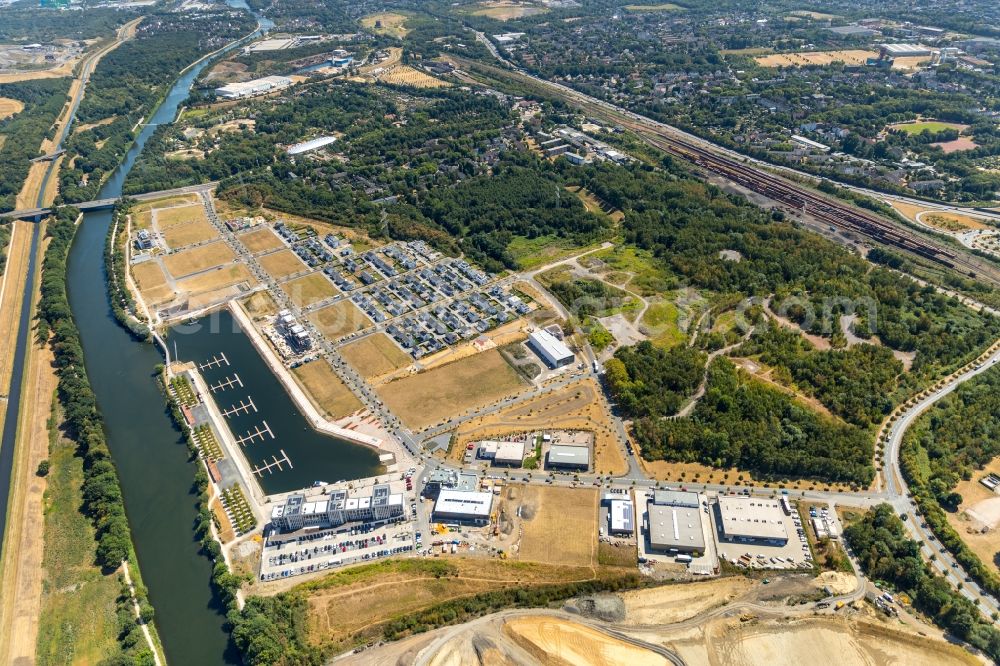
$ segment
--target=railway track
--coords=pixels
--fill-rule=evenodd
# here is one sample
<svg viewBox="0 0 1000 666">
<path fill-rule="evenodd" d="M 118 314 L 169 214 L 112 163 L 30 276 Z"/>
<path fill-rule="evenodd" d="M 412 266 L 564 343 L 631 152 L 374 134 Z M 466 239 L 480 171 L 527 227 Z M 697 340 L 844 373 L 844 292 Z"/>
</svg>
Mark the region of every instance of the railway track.
<svg viewBox="0 0 1000 666">
<path fill-rule="evenodd" d="M 476 62 L 477 66 L 488 68 L 504 75 L 527 79 L 592 114 L 631 130 L 654 147 L 694 165 L 702 171 L 715 175 L 768 198 L 798 213 L 805 214 L 835 229 L 857 233 L 880 243 L 904 250 L 942 266 L 962 273 L 964 277 L 984 279 L 995 286 L 1000 286 L 1000 268 L 974 259 L 964 252 L 927 238 L 909 229 L 849 203 L 819 193 L 806 186 L 770 173 L 740 159 L 728 150 L 675 128 L 595 98 L 561 84 L 542 79 L 522 70 L 495 53 L 509 68 L 503 69 Z M 455 58 L 459 62 L 474 64 L 462 58 Z"/>
</svg>

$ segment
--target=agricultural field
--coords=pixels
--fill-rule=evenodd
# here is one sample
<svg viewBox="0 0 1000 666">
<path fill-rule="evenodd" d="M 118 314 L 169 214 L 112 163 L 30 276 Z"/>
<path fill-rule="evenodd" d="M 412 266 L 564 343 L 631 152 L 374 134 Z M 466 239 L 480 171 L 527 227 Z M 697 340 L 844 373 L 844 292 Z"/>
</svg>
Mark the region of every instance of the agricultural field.
<svg viewBox="0 0 1000 666">
<path fill-rule="evenodd" d="M 413 86 L 419 88 L 430 88 L 447 87 L 451 84 L 407 65 L 396 65 L 379 75 L 378 80 L 384 83 L 399 85 Z"/>
<path fill-rule="evenodd" d="M 169 255 L 163 259 L 164 266 L 170 275 L 178 279 L 225 265 L 235 261 L 236 256 L 225 242 L 216 242 Z"/>
<path fill-rule="evenodd" d="M 878 57 L 878 53 L 874 51 L 857 49 L 832 51 L 818 52 L 783 53 L 759 56 L 754 59 L 760 66 L 774 68 L 814 66 L 827 66 L 835 62 L 843 62 L 848 65 L 863 65 L 868 58 Z"/>
<path fill-rule="evenodd" d="M 301 307 L 306 307 L 333 297 L 340 293 L 331 281 L 321 272 L 315 272 L 281 284 L 281 288 L 295 304 Z"/>
<path fill-rule="evenodd" d="M 589 378 L 576 383 L 544 394 L 491 414 L 468 421 L 460 426 L 457 432 L 459 446 L 452 447 L 451 454 L 456 461 L 461 459 L 465 443 L 474 440 L 496 438 L 511 434 L 540 429 L 580 430 L 595 433 L 593 470 L 600 474 L 623 474 L 628 468 L 612 423 L 609 408 L 599 387 Z"/>
<path fill-rule="evenodd" d="M 308 315 L 309 320 L 330 340 L 337 340 L 349 334 L 366 328 L 372 324 L 371 320 L 349 300 L 342 300 L 317 310 Z"/>
<path fill-rule="evenodd" d="M 383 333 L 376 333 L 344 346 L 340 350 L 344 358 L 366 379 L 370 379 L 393 372 L 411 364 L 413 360 L 387 336 Z"/>
<path fill-rule="evenodd" d="M 506 361 L 496 348 L 429 370 L 391 381 L 377 390 L 389 408 L 412 429 L 419 430 L 518 392 L 525 384 L 518 374 Z"/>
<path fill-rule="evenodd" d="M 2 120 L 17 114 L 24 108 L 24 103 L 18 100 L 2 97 L 0 97 L 0 120 Z"/>
<path fill-rule="evenodd" d="M 384 35 L 400 39 L 404 38 L 408 34 L 409 30 L 405 27 L 406 16 L 402 14 L 387 12 L 375 14 L 362 18 L 360 22 L 362 26 L 380 35 Z"/>
<path fill-rule="evenodd" d="M 165 302 L 171 299 L 174 293 L 168 282 L 167 278 L 159 264 L 153 260 L 133 265 L 130 269 L 133 278 L 147 305 L 154 305 Z"/>
<path fill-rule="evenodd" d="M 279 280 L 293 274 L 306 270 L 307 266 L 290 250 L 286 249 L 259 257 L 258 261 L 262 268 L 272 277 Z"/>
<path fill-rule="evenodd" d="M 238 236 L 238 240 L 245 246 L 247 250 L 253 254 L 257 254 L 265 251 L 278 249 L 282 247 L 283 243 L 270 227 L 261 227 Z"/>
<path fill-rule="evenodd" d="M 595 488 L 569 488 L 549 486 L 526 485 L 508 487 L 506 502 L 518 502 L 522 530 L 518 558 L 523 561 L 533 561 L 547 564 L 573 566 L 591 566 L 596 564 L 598 536 L 598 513 L 599 491 Z"/>
<path fill-rule="evenodd" d="M 516 4 L 512 2 L 497 1 L 480 3 L 482 7 L 471 13 L 478 16 L 485 16 L 500 21 L 505 21 L 538 15 L 549 11 L 547 8 L 523 4 Z"/>
<path fill-rule="evenodd" d="M 292 369 L 292 373 L 301 384 L 319 411 L 328 419 L 337 420 L 350 415 L 363 408 L 362 403 L 348 388 L 334 372 L 328 362 L 324 359 L 316 359 Z"/>
<path fill-rule="evenodd" d="M 219 232 L 213 225 L 206 220 L 193 220 L 193 221 L 172 225 L 163 230 L 162 234 L 166 243 L 171 249 L 175 249 L 219 238 Z"/>
</svg>

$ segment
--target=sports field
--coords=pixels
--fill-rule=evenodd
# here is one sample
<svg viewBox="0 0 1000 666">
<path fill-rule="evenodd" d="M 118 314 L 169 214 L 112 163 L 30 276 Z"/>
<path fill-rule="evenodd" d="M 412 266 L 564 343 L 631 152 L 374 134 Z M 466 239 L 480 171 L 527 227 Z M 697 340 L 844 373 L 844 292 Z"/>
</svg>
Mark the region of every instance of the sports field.
<svg viewBox="0 0 1000 666">
<path fill-rule="evenodd" d="M 899 123 L 889 126 L 890 129 L 912 135 L 916 135 L 921 133 L 926 130 L 932 133 L 937 133 L 947 129 L 955 129 L 961 132 L 969 126 L 962 124 L 930 120 L 905 123 Z"/>
<path fill-rule="evenodd" d="M 364 329 L 372 324 L 371 320 L 349 300 L 341 300 L 331 305 L 318 309 L 308 315 L 309 320 L 329 339 L 335 341 L 348 334 Z"/>
<path fill-rule="evenodd" d="M 755 60 L 760 66 L 776 68 L 786 67 L 827 66 L 834 62 L 843 62 L 847 65 L 864 65 L 867 59 L 878 57 L 878 53 L 874 51 L 856 49 L 846 50 L 772 54 L 756 57 Z"/>
<path fill-rule="evenodd" d="M 571 488 L 532 485 L 511 488 L 511 492 L 519 494 L 521 524 L 523 529 L 519 551 L 520 560 L 572 566 L 591 566 L 596 562 L 598 510 L 599 495 L 597 488 Z"/>
<path fill-rule="evenodd" d="M 315 272 L 282 284 L 281 288 L 298 307 L 306 307 L 337 295 L 339 291 L 329 279 L 322 272 Z"/>
<path fill-rule="evenodd" d="M 232 262 L 237 258 L 232 250 L 222 241 L 209 244 L 172 254 L 164 258 L 163 262 L 166 269 L 173 277 L 178 278 L 187 276 Z"/>
<path fill-rule="evenodd" d="M 280 238 L 272 231 L 270 227 L 262 227 L 243 234 L 238 237 L 239 241 L 245 246 L 247 250 L 254 254 L 261 252 L 280 248 L 283 244 Z"/>
<path fill-rule="evenodd" d="M 316 359 L 291 370 L 293 374 L 301 384 L 317 409 L 329 419 L 336 420 L 350 415 L 363 408 L 362 403 L 348 388 L 335 373 L 328 362 L 324 359 Z"/>
<path fill-rule="evenodd" d="M 394 380 L 378 389 L 386 404 L 412 429 L 419 430 L 518 392 L 524 385 L 516 371 L 506 362 L 496 348 L 426 371 Z"/>
<path fill-rule="evenodd" d="M 148 305 L 154 305 L 168 301 L 173 295 L 173 291 L 170 286 L 165 275 L 157 262 L 152 260 L 131 266 L 132 275 L 144 299 Z"/>
<path fill-rule="evenodd" d="M 377 377 L 394 371 L 409 365 L 412 361 L 410 357 L 389 338 L 384 333 L 376 333 L 344 346 L 340 351 L 345 359 L 367 379 Z"/>
<path fill-rule="evenodd" d="M 291 251 L 286 249 L 259 257 L 258 261 L 263 269 L 271 276 L 277 280 L 302 271 L 308 267 Z"/>
<path fill-rule="evenodd" d="M 493 19 L 501 21 L 506 21 L 541 14 L 549 11 L 548 8 L 516 4 L 509 2 L 485 2 L 481 4 L 481 8 L 471 13 L 478 16 L 486 16 Z"/>
<path fill-rule="evenodd" d="M 162 232 L 166 244 L 172 249 L 180 248 L 218 238 L 220 233 L 212 224 L 205 220 L 193 220 L 193 221 L 172 225 Z"/>
</svg>

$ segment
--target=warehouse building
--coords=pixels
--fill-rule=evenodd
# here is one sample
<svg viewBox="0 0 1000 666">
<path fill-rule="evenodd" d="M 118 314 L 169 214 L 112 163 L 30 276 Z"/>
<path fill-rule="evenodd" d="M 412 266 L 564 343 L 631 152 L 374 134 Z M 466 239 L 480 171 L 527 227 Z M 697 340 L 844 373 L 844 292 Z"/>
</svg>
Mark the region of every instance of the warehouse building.
<svg viewBox="0 0 1000 666">
<path fill-rule="evenodd" d="M 575 358 L 573 354 L 564 343 L 547 331 L 539 330 L 530 334 L 528 344 L 532 349 L 551 369 L 572 364 Z"/>
<path fill-rule="evenodd" d="M 547 467 L 557 469 L 588 470 L 590 462 L 590 454 L 589 447 L 584 446 L 552 445 L 549 449 L 547 456 Z"/>
<path fill-rule="evenodd" d="M 441 522 L 447 522 L 470 523 L 480 525 L 486 524 L 490 519 L 493 497 L 493 493 L 472 491 L 468 492 L 446 489 L 441 489 L 435 502 L 433 513 L 433 520 Z"/>
<path fill-rule="evenodd" d="M 686 491 L 666 490 L 656 490 L 654 493 L 653 503 L 660 506 L 668 506 L 688 508 L 698 508 L 700 504 L 700 498 L 698 493 Z"/>
<path fill-rule="evenodd" d="M 918 44 L 904 43 L 894 43 L 890 44 L 881 44 L 880 49 L 884 57 L 894 58 L 900 57 L 928 56 L 932 54 L 932 50 L 924 46 Z"/>
<path fill-rule="evenodd" d="M 654 551 L 677 553 L 703 553 L 705 549 L 705 539 L 701 509 L 697 506 L 659 505 L 654 500 L 647 503 L 647 530 L 650 549 Z"/>
<path fill-rule="evenodd" d="M 609 534 L 616 536 L 629 536 L 633 534 L 635 530 L 634 510 L 632 502 L 627 499 L 611 499 L 609 505 L 608 512 Z"/>
<path fill-rule="evenodd" d="M 403 492 L 401 488 L 395 493 L 389 484 L 377 484 L 370 489 L 370 494 L 352 493 L 347 490 L 335 490 L 328 495 L 313 501 L 307 501 L 304 494 L 296 494 L 289 496 L 286 502 L 272 508 L 271 523 L 281 531 L 294 531 L 308 527 L 319 528 L 337 527 L 350 522 L 382 522 L 402 518 L 404 514 Z"/>
<path fill-rule="evenodd" d="M 237 99 L 250 97 L 285 88 L 291 86 L 293 82 L 291 78 L 282 76 L 269 76 L 244 82 L 234 82 L 218 88 L 215 91 L 218 96 L 228 99 Z"/>
<path fill-rule="evenodd" d="M 317 150 L 337 141 L 336 136 L 323 136 L 311 140 L 295 144 L 287 148 L 287 153 L 293 156 Z"/>
<path fill-rule="evenodd" d="M 479 458 L 492 461 L 494 465 L 507 466 L 521 466 L 524 456 L 524 443 L 515 441 L 503 441 L 483 440 L 478 443 L 478 449 L 477 454 Z"/>
<path fill-rule="evenodd" d="M 727 541 L 782 546 L 788 542 L 788 535 L 785 523 L 786 516 L 779 501 L 745 496 L 721 496 L 718 502 L 718 524 L 721 538 Z"/>
</svg>

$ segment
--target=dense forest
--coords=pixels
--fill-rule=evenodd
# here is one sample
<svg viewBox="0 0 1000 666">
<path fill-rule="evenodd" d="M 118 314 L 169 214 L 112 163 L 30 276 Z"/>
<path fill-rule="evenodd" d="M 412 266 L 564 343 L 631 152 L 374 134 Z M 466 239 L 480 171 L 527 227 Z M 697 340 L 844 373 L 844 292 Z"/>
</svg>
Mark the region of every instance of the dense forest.
<svg viewBox="0 0 1000 666">
<path fill-rule="evenodd" d="M 12 223 L 0 223 L 0 276 L 2 276 L 5 270 L 9 243 L 11 238 L 13 227 Z"/>
<path fill-rule="evenodd" d="M 915 608 L 929 617 L 940 627 L 981 650 L 993 661 L 1000 661 L 1000 633 L 989 621 L 984 620 L 978 607 L 953 588 L 946 580 L 934 574 L 922 560 L 919 544 L 907 537 L 904 524 L 889 504 L 881 504 L 868 511 L 862 519 L 846 528 L 844 535 L 869 579 L 889 582 L 897 590 L 909 594 Z"/>
<path fill-rule="evenodd" d="M 124 560 L 134 560 L 130 532 L 117 471 L 104 438 L 103 421 L 84 368 L 84 361 L 80 338 L 71 314 L 66 288 L 66 260 L 76 229 L 77 209 L 66 207 L 57 209 L 48 226 L 50 241 L 44 255 L 42 266 L 41 291 L 36 332 L 40 340 L 48 341 L 54 353 L 58 377 L 58 396 L 64 417 L 63 430 L 76 443 L 84 465 L 84 478 L 82 488 L 83 503 L 80 509 L 92 522 L 95 530 L 97 564 L 109 573 L 119 568 Z M 152 664 L 152 655 L 132 614 L 128 595 L 124 596 L 118 615 L 122 652 L 114 663 Z M 147 612 L 151 620 L 153 610 Z"/>
<path fill-rule="evenodd" d="M 946 512 L 956 511 L 964 499 L 954 488 L 962 480 L 969 480 L 1000 452 L 1000 369 L 993 368 L 974 379 L 962 384 L 952 393 L 939 401 L 910 428 L 904 438 L 900 454 L 900 466 L 924 518 L 934 533 L 969 574 L 994 595 L 1000 594 L 1000 579 L 994 562 L 983 562 L 964 542 L 960 533 L 948 522 Z"/>
<path fill-rule="evenodd" d="M 194 17 L 172 13 L 158 14 L 146 18 L 137 29 L 136 36 L 102 58 L 90 79 L 86 93 L 77 111 L 77 120 L 80 124 L 111 120 L 109 124 L 100 124 L 72 135 L 65 144 L 69 156 L 60 174 L 60 197 L 67 202 L 78 202 L 94 198 L 105 177 L 117 167 L 138 131 L 138 123 L 151 114 L 179 73 L 198 58 L 251 31 L 254 24 L 244 12 L 215 12 Z"/>
<path fill-rule="evenodd" d="M 16 5 L 0 8 L 0 43 L 19 42 L 50 42 L 57 39 L 86 40 L 106 37 L 114 33 L 117 27 L 138 15 L 133 9 L 123 8 L 99 8 L 89 7 L 84 11 L 39 11 L 36 3 L 17 3 Z"/>
<path fill-rule="evenodd" d="M 725 358 L 719 358 L 709 366 L 707 391 L 696 405 L 690 417 L 669 420 L 670 413 L 653 413 L 637 418 L 634 424 L 634 434 L 646 459 L 685 462 L 699 462 L 719 468 L 735 467 L 768 478 L 813 478 L 866 486 L 875 477 L 872 462 L 873 444 L 867 432 L 824 416 L 801 404 L 780 390 L 753 379 Z M 675 371 L 665 362 L 659 369 L 665 377 L 656 381 L 667 383 Z M 681 372 L 690 372 L 686 361 L 681 368 Z M 630 384 L 643 376 L 627 377 Z"/>
<path fill-rule="evenodd" d="M 647 417 L 661 418 L 675 414 L 684 402 L 695 390 L 703 378 L 707 354 L 683 345 L 666 350 L 660 349 L 645 341 L 633 347 L 623 347 L 616 351 L 615 357 L 605 363 L 606 380 L 611 394 L 618 403 L 630 416 L 642 418 Z"/>
<path fill-rule="evenodd" d="M 24 104 L 24 109 L 17 114 L 0 121 L 0 135 L 6 137 L 0 146 L 0 212 L 14 210 L 17 195 L 21 190 L 31 166 L 30 160 L 40 155 L 41 144 L 45 138 L 54 138 L 53 125 L 66 103 L 69 86 L 69 78 L 59 78 L 0 84 L 0 96 L 17 100 Z"/>
</svg>

